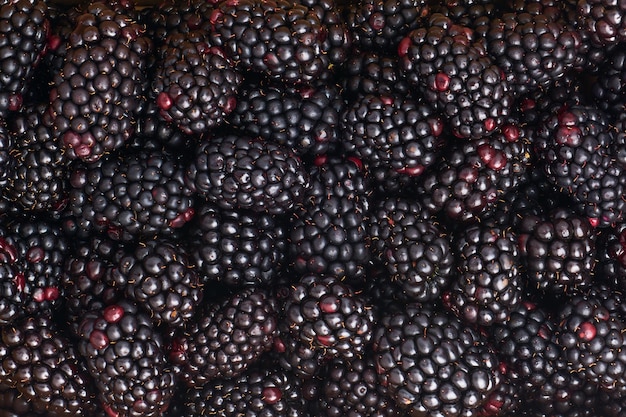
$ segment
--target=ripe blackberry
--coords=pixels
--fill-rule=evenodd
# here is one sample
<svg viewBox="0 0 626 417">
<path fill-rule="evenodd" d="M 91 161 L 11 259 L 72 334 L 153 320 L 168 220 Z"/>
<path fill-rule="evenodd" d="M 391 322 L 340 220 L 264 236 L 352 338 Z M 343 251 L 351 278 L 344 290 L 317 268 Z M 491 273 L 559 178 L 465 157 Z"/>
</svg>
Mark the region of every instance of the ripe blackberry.
<svg viewBox="0 0 626 417">
<path fill-rule="evenodd" d="M 418 414 L 447 415 L 470 415 L 483 405 L 500 384 L 501 376 L 497 357 L 487 346 L 486 341 L 481 335 L 469 327 L 465 327 L 456 317 L 420 304 L 408 304 L 404 310 L 383 315 L 375 332 L 373 345 L 380 384 L 386 386 L 399 407 Z"/>
<path fill-rule="evenodd" d="M 0 412 L 0 416 L 5 417 L 40 417 L 45 416 L 44 411 L 39 409 L 35 406 L 16 389 L 1 382 L 0 387 Z"/>
<path fill-rule="evenodd" d="M 310 344 L 302 341 L 297 337 L 292 336 L 288 327 L 281 319 L 278 323 L 279 334 L 274 340 L 273 347 L 269 355 L 278 363 L 279 367 L 288 372 L 303 380 L 312 380 L 320 377 L 323 373 L 324 366 L 329 362 L 330 358 L 325 352 L 321 351 Z"/>
<path fill-rule="evenodd" d="M 432 12 L 442 14 L 449 18 L 456 24 L 469 28 L 474 31 L 475 35 L 482 38 L 486 35 L 491 20 L 496 18 L 500 15 L 501 11 L 497 3 L 490 0 L 446 0 L 445 2 L 441 2 L 433 6 Z"/>
<path fill-rule="evenodd" d="M 187 34 L 175 33 L 169 36 L 159 52 L 160 59 L 158 63 L 152 89 L 162 118 L 166 121 L 174 124 L 186 134 L 201 135 L 209 129 L 222 124 L 226 116 L 235 108 L 237 91 L 243 79 L 242 75 L 226 57 L 221 49 L 211 46 L 206 39 L 206 35 L 199 32 L 192 32 Z"/>
<path fill-rule="evenodd" d="M 174 392 L 175 380 L 172 370 L 167 362 L 161 335 L 155 329 L 149 316 L 141 312 L 138 306 L 128 301 L 124 300 L 105 307 L 94 310 L 85 314 L 79 328 L 78 350 L 86 362 L 88 370 L 95 381 L 102 407 L 111 415 L 122 415 L 132 417 L 162 416 L 169 404 Z"/>
<path fill-rule="evenodd" d="M 71 185 L 69 207 L 70 214 L 75 218 L 82 228 L 93 229 L 106 232 L 120 240 L 133 240 L 150 239 L 158 235 L 171 235 L 193 217 L 194 210 L 193 192 L 185 186 L 184 171 L 179 157 L 167 151 L 157 150 L 130 150 L 124 153 L 107 155 L 94 164 L 76 164 L 70 177 Z"/>
<path fill-rule="evenodd" d="M 558 294 L 567 294 L 579 289 L 584 289 L 592 284 L 595 265 L 595 234 L 593 228 L 586 218 L 579 216 L 567 209 L 559 208 L 546 215 L 542 216 L 529 215 L 522 220 L 518 237 L 520 252 L 525 268 L 525 272 L 530 281 L 530 286 L 542 292 L 548 292 Z"/>
<path fill-rule="evenodd" d="M 367 50 L 363 51 L 355 50 L 347 59 L 341 73 L 343 92 L 345 96 L 352 100 L 361 96 L 370 94 L 378 96 L 404 96 L 409 95 L 412 88 L 404 77 L 399 65 L 399 60 L 397 56 L 390 56 L 383 53 Z"/>
<path fill-rule="evenodd" d="M 96 407 L 95 395 L 90 378 L 82 361 L 69 340 L 63 336 L 52 320 L 43 316 L 27 317 L 1 328 L 0 357 L 0 376 L 3 382 L 17 389 L 21 395 L 37 409 L 44 410 L 50 416 L 93 416 Z"/>
<path fill-rule="evenodd" d="M 289 251 L 295 272 L 302 274 L 326 274 L 350 281 L 358 281 L 364 277 L 366 266 L 371 257 L 367 245 L 369 198 L 370 193 L 368 180 L 361 171 L 362 164 L 355 157 L 345 161 L 342 157 L 322 156 L 317 158 L 311 170 L 311 189 L 303 206 L 294 216 L 289 234 Z"/>
<path fill-rule="evenodd" d="M 458 273 L 449 292 L 444 295 L 444 304 L 449 308 L 461 319 L 469 323 L 487 326 L 507 322 L 511 313 L 521 303 L 524 289 L 521 273 L 521 260 L 517 245 L 517 236 L 509 230 L 490 226 L 475 225 L 468 227 L 455 237 L 453 245 Z"/>
<path fill-rule="evenodd" d="M 288 326 L 290 334 L 296 339 L 315 349 L 322 351 L 325 355 L 347 359 L 358 358 L 363 356 L 368 345 L 371 341 L 375 321 L 371 307 L 362 295 L 346 284 L 334 277 L 327 277 L 311 275 L 306 275 L 293 285 L 284 307 L 284 319 Z"/>
<path fill-rule="evenodd" d="M 625 106 L 626 98 L 626 52 L 618 48 L 609 55 L 598 72 L 597 78 L 591 87 L 591 92 L 599 108 L 610 113 L 613 116 L 618 116 L 626 110 Z"/>
<path fill-rule="evenodd" d="M 147 102 L 144 110 L 140 116 L 137 124 L 134 139 L 144 140 L 162 144 L 161 146 L 171 150 L 181 151 L 196 146 L 198 138 L 192 135 L 186 135 L 176 126 L 163 120 L 160 115 L 160 110 L 155 101 Z"/>
<path fill-rule="evenodd" d="M 194 263 L 205 282 L 216 281 L 232 286 L 257 286 L 270 287 L 275 283 L 286 256 L 286 240 L 284 227 L 272 216 L 243 210 L 233 211 L 221 210 L 212 204 L 205 204 L 199 208 L 191 226 L 190 253 Z"/>
<path fill-rule="evenodd" d="M 189 386 L 199 389 L 219 378 L 231 379 L 241 375 L 261 358 L 262 354 L 271 348 L 277 329 L 277 316 L 271 296 L 265 290 L 249 288 L 239 291 L 221 302 L 206 305 L 206 309 L 197 314 L 198 319 L 189 325 L 187 330 L 175 338 L 169 352 L 170 361 L 181 368 L 181 377 Z"/>
<path fill-rule="evenodd" d="M 96 2 L 88 6 L 85 12 L 79 17 L 70 38 L 62 70 L 55 74 L 50 98 L 56 136 L 70 158 L 77 158 L 90 162 L 95 162 L 108 152 L 118 148 L 133 134 L 138 114 L 142 106 L 143 95 L 146 90 L 145 58 L 151 51 L 152 43 L 144 34 L 145 28 L 126 13 L 104 4 Z"/>
<path fill-rule="evenodd" d="M 626 223 L 622 223 L 610 228 L 602 229 L 598 235 L 597 248 L 597 254 L 598 264 L 595 270 L 602 279 L 618 289 L 626 289 Z"/>
<path fill-rule="evenodd" d="M 626 41 L 626 21 L 623 17 L 626 10 L 626 5 L 621 2 L 610 0 L 580 0 L 578 3 L 578 14 L 582 21 L 582 27 L 589 32 L 591 41 L 597 46 L 608 47 L 615 46 L 621 42 Z"/>
<path fill-rule="evenodd" d="M 15 158 L 11 155 L 15 148 L 15 139 L 14 135 L 10 134 L 5 121 L 0 119 L 0 184 L 3 188 L 8 186 L 9 178 L 14 175 L 15 169 Z M 4 192 L 0 192 L 0 196 L 4 196 Z"/>
<path fill-rule="evenodd" d="M 227 133 L 203 140 L 195 151 L 194 158 L 187 170 L 185 179 L 190 189 L 200 196 L 223 209 L 247 209 L 257 212 L 264 212 L 272 214 L 282 214 L 292 211 L 304 200 L 309 184 L 308 176 L 300 158 L 288 147 L 256 138 Z"/>
<path fill-rule="evenodd" d="M 347 10 L 347 23 L 353 37 L 354 43 L 363 49 L 377 49 L 383 51 L 396 48 L 399 42 L 411 31 L 420 27 L 421 20 L 430 13 L 429 7 L 426 0 L 395 0 L 391 1 L 375 0 L 359 0 Z"/>
<path fill-rule="evenodd" d="M 443 123 L 435 112 L 429 105 L 410 99 L 388 96 L 365 95 L 355 100 L 352 105 L 347 107 L 341 118 L 341 130 L 343 134 L 343 146 L 348 153 L 354 154 L 373 167 L 384 166 L 408 176 L 418 176 L 436 162 L 445 142 L 445 136 L 443 136 Z"/>
<path fill-rule="evenodd" d="M 22 106 L 27 85 L 34 74 L 34 70 L 41 60 L 45 52 L 46 44 L 50 30 L 50 23 L 48 19 L 48 6 L 46 1 L 39 0 L 4 1 L 0 8 L 0 60 L 1 75 L 0 79 L 0 116 L 5 117 L 9 111 L 19 110 Z"/>
<path fill-rule="evenodd" d="M 412 300 L 422 302 L 437 300 L 454 279 L 454 257 L 445 229 L 422 211 L 420 205 L 403 198 L 389 198 L 379 202 L 372 212 L 370 231 L 371 247 L 375 255 L 384 265 L 390 275 L 391 285 L 395 285 Z"/>
<path fill-rule="evenodd" d="M 425 26 L 409 33 L 399 44 L 398 52 L 402 69 L 411 83 L 416 87 L 429 103 L 436 107 L 450 124 L 453 133 L 458 137 L 478 139 L 492 134 L 502 126 L 512 105 L 512 94 L 503 72 L 488 55 L 482 43 L 476 42 L 470 29 L 453 24 L 450 19 L 439 13 L 434 13 Z"/>
</svg>

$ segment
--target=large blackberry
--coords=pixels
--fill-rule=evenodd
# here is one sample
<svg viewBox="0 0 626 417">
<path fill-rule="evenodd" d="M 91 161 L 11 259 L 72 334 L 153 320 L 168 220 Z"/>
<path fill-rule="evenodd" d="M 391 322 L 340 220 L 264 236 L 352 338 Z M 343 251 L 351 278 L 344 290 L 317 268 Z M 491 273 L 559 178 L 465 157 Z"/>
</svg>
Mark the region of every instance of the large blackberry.
<svg viewBox="0 0 626 417">
<path fill-rule="evenodd" d="M 292 211 L 304 200 L 309 184 L 309 178 L 300 158 L 288 147 L 256 138 L 226 133 L 203 140 L 195 151 L 195 157 L 186 171 L 186 182 L 195 193 L 224 209 L 247 209 L 258 212 L 266 212 L 272 214 L 282 214 Z"/>
<path fill-rule="evenodd" d="M 78 329 L 79 333 L 78 349 L 87 364 L 88 371 L 95 380 L 102 406 L 109 415 L 122 415 L 132 417 L 141 417 L 162 416 L 168 406 L 174 391 L 175 377 L 167 361 L 161 337 L 154 327 L 149 316 L 141 312 L 137 305 L 124 300 L 92 311 L 85 314 Z"/>
<path fill-rule="evenodd" d="M 400 96 L 409 95 L 412 89 L 404 77 L 399 65 L 399 60 L 397 56 L 390 56 L 380 53 L 368 50 L 364 51 L 355 50 L 348 58 L 343 68 L 341 76 L 343 92 L 349 99 L 353 99 L 363 95 L 373 94 L 379 96 Z"/>
<path fill-rule="evenodd" d="M 92 416 L 95 411 L 95 392 L 86 368 L 69 340 L 65 338 L 51 320 L 43 316 L 27 317 L 1 328 L 0 357 L 0 377 L 2 381 L 17 389 L 24 398 L 40 410 L 45 410 L 49 416 Z"/>
<path fill-rule="evenodd" d="M 485 225 L 474 225 L 466 228 L 455 237 L 453 245 L 458 273 L 449 292 L 444 295 L 444 302 L 459 318 L 470 323 L 486 326 L 506 322 L 511 314 L 521 302 L 524 289 L 521 271 L 521 261 L 517 243 L 517 236 L 509 230 Z"/>
<path fill-rule="evenodd" d="M 199 388 L 213 380 L 221 378 L 233 378 L 242 374 L 252 365 L 260 360 L 262 354 L 270 349 L 277 332 L 277 316 L 271 296 L 263 289 L 248 288 L 239 291 L 221 302 L 210 304 L 196 315 L 198 319 L 190 324 L 187 330 L 175 338 L 169 352 L 170 361 L 180 367 L 182 379 L 191 387 Z"/>
<path fill-rule="evenodd" d="M 386 386 L 399 407 L 420 415 L 469 415 L 484 404 L 490 395 L 500 385 L 501 377 L 498 358 L 487 346 L 486 341 L 479 333 L 468 327 L 464 327 L 456 317 L 419 304 L 409 304 L 401 311 L 384 314 L 375 332 L 373 345 L 380 383 Z"/>
<path fill-rule="evenodd" d="M 84 14 L 79 17 L 71 35 L 62 70 L 55 74 L 53 88 L 50 95 L 51 104 L 50 108 L 54 117 L 55 134 L 70 158 L 78 158 L 90 162 L 95 162 L 108 152 L 121 146 L 133 134 L 138 113 L 142 106 L 143 95 L 146 90 L 145 56 L 151 52 L 152 43 L 144 34 L 145 28 L 124 12 L 104 4 L 96 2 L 89 5 Z"/>
<path fill-rule="evenodd" d="M 237 90 L 243 79 L 242 75 L 224 55 L 222 50 L 212 46 L 205 40 L 206 35 L 199 32 L 192 32 L 187 34 L 175 33 L 169 36 L 159 52 L 160 59 L 157 67 L 152 89 L 162 118 L 176 125 L 185 133 L 199 135 L 222 123 L 225 117 L 235 108 Z"/>
</svg>

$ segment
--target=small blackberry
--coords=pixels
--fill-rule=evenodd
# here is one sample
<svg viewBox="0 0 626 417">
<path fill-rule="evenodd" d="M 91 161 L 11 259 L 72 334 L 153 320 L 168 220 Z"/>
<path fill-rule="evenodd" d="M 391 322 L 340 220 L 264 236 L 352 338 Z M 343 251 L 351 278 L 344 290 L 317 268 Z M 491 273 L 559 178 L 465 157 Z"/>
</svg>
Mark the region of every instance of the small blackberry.
<svg viewBox="0 0 626 417">
<path fill-rule="evenodd" d="M 378 96 L 405 96 L 410 95 L 412 88 L 404 77 L 403 73 L 400 68 L 398 57 L 368 50 L 363 51 L 355 50 L 348 58 L 342 70 L 342 85 L 344 95 L 351 100 L 360 96 L 370 94 Z"/>
</svg>

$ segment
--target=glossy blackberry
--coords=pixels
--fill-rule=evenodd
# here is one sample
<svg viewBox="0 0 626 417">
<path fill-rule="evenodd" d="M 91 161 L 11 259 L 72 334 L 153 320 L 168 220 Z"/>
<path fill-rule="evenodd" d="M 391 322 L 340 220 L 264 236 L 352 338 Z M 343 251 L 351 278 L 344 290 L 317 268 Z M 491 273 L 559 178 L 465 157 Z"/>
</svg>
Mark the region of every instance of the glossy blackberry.
<svg viewBox="0 0 626 417">
<path fill-rule="evenodd" d="M 86 362 L 88 370 L 95 382 L 101 406 L 109 415 L 142 416 L 161 416 L 167 408 L 173 395 L 175 384 L 175 379 L 170 366 L 167 362 L 163 344 L 161 337 L 154 327 L 149 316 L 141 312 L 135 304 L 124 300 L 106 307 L 97 309 L 85 314 L 79 327 L 78 350 Z"/>
<path fill-rule="evenodd" d="M 292 211 L 304 200 L 309 184 L 309 178 L 300 158 L 289 147 L 255 138 L 227 133 L 203 140 L 196 150 L 194 158 L 187 170 L 185 178 L 187 185 L 197 194 L 223 209 L 247 209 L 257 212 L 275 214 L 283 214 Z"/>
<path fill-rule="evenodd" d="M 144 110 L 139 118 L 135 133 L 135 138 L 143 139 L 160 143 L 165 147 L 172 150 L 181 151 L 191 148 L 196 145 L 198 139 L 196 136 L 184 134 L 177 126 L 162 119 L 160 115 L 160 110 L 155 101 L 147 102 Z"/>
<path fill-rule="evenodd" d="M 297 282 L 292 287 L 284 307 L 284 319 L 288 325 L 290 334 L 296 339 L 315 349 L 319 350 L 332 357 L 340 357 L 346 359 L 358 358 L 363 356 L 368 345 L 371 341 L 375 320 L 372 309 L 365 298 L 351 287 L 336 278 L 311 275 L 306 275 Z"/>
<path fill-rule="evenodd" d="M 373 346 L 380 384 L 387 387 L 392 397 L 401 408 L 413 413 L 439 415 L 470 415 L 483 405 L 500 384 L 501 376 L 497 356 L 486 346 L 486 341 L 479 333 L 468 327 L 464 327 L 456 317 L 419 304 L 410 304 L 402 311 L 390 313 L 382 317 L 375 333 Z"/>
<path fill-rule="evenodd" d="M 1 328 L 0 354 L 1 362 L 0 370 L 2 381 L 17 389 L 21 395 L 37 409 L 44 411 L 50 416 L 92 416 L 96 410 L 95 392 L 84 364 L 70 341 L 64 337 L 60 331 L 50 319 L 43 316 L 27 317 Z"/>
<path fill-rule="evenodd" d="M 398 56 L 392 55 L 387 55 L 381 52 L 377 52 L 369 50 L 361 51 L 356 49 L 348 58 L 342 70 L 341 74 L 343 93 L 350 99 L 357 98 L 362 95 L 366 95 L 370 94 L 377 95 L 399 96 L 408 95 L 412 89 L 405 78 L 400 68 Z"/>
<path fill-rule="evenodd" d="M 256 0 L 242 0 L 235 2 L 220 2 L 211 16 L 212 29 L 211 34 L 211 43 L 223 48 L 226 55 L 238 63 L 241 67 L 290 84 L 309 83 L 313 82 L 329 71 L 330 59 L 327 48 L 331 46 L 324 42 L 328 33 L 317 11 L 301 2 L 294 2 L 283 0 L 260 1 Z"/>
<path fill-rule="evenodd" d="M 310 344 L 302 341 L 297 337 L 292 336 L 286 323 L 281 320 L 278 323 L 279 334 L 274 340 L 273 347 L 270 353 L 270 357 L 274 358 L 280 368 L 288 372 L 292 373 L 297 377 L 303 380 L 313 380 L 320 377 L 323 373 L 324 366 L 331 360 L 330 356 L 316 348 Z"/>
<path fill-rule="evenodd" d="M 578 34 L 575 29 L 570 27 L 562 20 L 556 21 L 547 15 L 540 14 L 536 15 L 524 11 L 514 13 L 506 13 L 490 22 L 489 30 L 486 36 L 487 51 L 493 56 L 496 63 L 504 72 L 513 90 L 518 95 L 540 88 L 545 89 L 556 79 L 560 78 L 573 67 L 577 56 L 577 51 L 580 41 Z"/>
<path fill-rule="evenodd" d="M 311 170 L 311 189 L 301 209 L 295 213 L 289 233 L 289 251 L 295 272 L 302 274 L 326 274 L 350 281 L 358 281 L 363 278 L 367 264 L 371 258 L 367 245 L 369 199 L 370 197 L 369 182 L 361 170 L 362 165 L 358 159 L 354 158 L 347 160 L 334 156 L 323 156 L 318 158 Z"/>
<path fill-rule="evenodd" d="M 587 219 L 576 214 L 567 209 L 556 209 L 547 215 L 541 216 L 530 215 L 524 218 L 520 224 L 519 241 L 520 252 L 525 267 L 524 270 L 530 281 L 530 287 L 534 287 L 538 290 L 558 294 L 566 294 L 576 290 L 589 287 L 593 281 L 595 262 L 595 232 Z"/>
<path fill-rule="evenodd" d="M 439 13 L 431 15 L 426 25 L 409 33 L 400 43 L 398 50 L 401 67 L 410 82 L 415 86 L 428 102 L 437 108 L 448 123 L 456 136 L 477 139 L 493 134 L 504 122 L 509 113 L 513 98 L 508 83 L 503 72 L 488 55 L 483 44 L 474 40 L 473 32 L 469 29 L 453 24 L 450 19 Z"/>
<path fill-rule="evenodd" d="M 15 158 L 11 155 L 15 148 L 15 136 L 10 133 L 5 121 L 0 120 L 0 184 L 3 188 L 7 186 L 10 178 L 14 175 L 15 169 Z M 4 197 L 5 193 L 1 191 L 0 195 Z"/>
<path fill-rule="evenodd" d="M 430 11 L 426 0 L 395 0 L 391 1 L 375 0 L 359 0 L 347 10 L 347 23 L 353 37 L 354 43 L 364 49 L 377 49 L 383 51 L 396 48 L 399 42 L 411 31 L 419 27 L 422 19 L 428 15 Z"/>
<path fill-rule="evenodd" d="M 626 289 L 626 223 L 621 223 L 614 227 L 601 230 L 598 236 L 597 247 L 597 252 L 598 264 L 595 270 L 603 280 L 611 284 L 614 288 L 621 289 Z"/>
<path fill-rule="evenodd" d="M 394 285 L 411 299 L 415 301 L 426 302 L 439 299 L 444 291 L 453 281 L 455 261 L 448 236 L 444 227 L 424 213 L 418 204 L 402 198 L 389 198 L 378 203 L 372 213 L 370 232 L 371 246 L 375 255 L 385 266 Z"/>
<path fill-rule="evenodd" d="M 343 103 L 337 87 L 329 83 L 319 87 L 291 87 L 274 83 L 250 83 L 241 93 L 237 105 L 230 118 L 230 123 L 251 135 L 260 137 L 269 142 L 274 142 L 293 148 L 298 155 L 312 154 L 317 155 L 326 153 L 338 143 L 339 116 L 343 108 Z"/>
<path fill-rule="evenodd" d="M 0 386 L 0 411 L 0 416 L 5 417 L 40 417 L 45 416 L 45 412 L 33 405 L 32 402 L 25 398 L 17 389 L 6 384 L 2 383 Z"/>
<path fill-rule="evenodd" d="M 183 169 L 180 158 L 168 151 L 154 150 L 129 150 L 128 152 L 107 155 L 94 164 L 79 164 L 75 165 L 70 178 L 71 185 L 69 206 L 71 215 L 80 223 L 82 228 L 99 230 L 121 240 L 149 239 L 159 235 L 171 235 L 193 217 L 194 210 L 193 192 L 185 186 Z"/>
<path fill-rule="evenodd" d="M 578 3 L 578 12 L 581 19 L 583 28 L 589 32 L 591 41 L 597 46 L 608 47 L 615 46 L 621 42 L 626 41 L 626 21 L 623 17 L 626 10 L 626 5 L 621 2 L 612 0 L 580 0 Z"/>
<path fill-rule="evenodd" d="M 186 331 L 175 338 L 169 353 L 170 361 L 181 368 L 181 378 L 191 387 L 199 388 L 219 378 L 232 379 L 242 374 L 252 365 L 260 360 L 262 354 L 271 348 L 277 329 L 277 313 L 274 308 L 273 301 L 267 292 L 261 289 L 250 288 L 239 291 L 221 302 L 206 305 L 205 309 L 197 314 L 198 320 L 191 323 Z"/>
<path fill-rule="evenodd" d="M 427 104 L 407 98 L 388 96 L 365 95 L 356 99 L 346 110 L 341 117 L 342 144 L 347 152 L 356 155 L 364 161 L 374 167 L 383 166 L 409 176 L 418 176 L 435 163 L 446 141 L 443 131 L 443 123 L 434 110 Z"/>
<path fill-rule="evenodd" d="M 501 12 L 498 3 L 488 0 L 448 0 L 444 2 L 438 2 L 433 6 L 432 13 L 440 13 L 450 18 L 456 24 L 472 29 L 477 37 L 484 37 L 488 29 L 490 20 L 497 18 Z"/>
<path fill-rule="evenodd" d="M 300 381 L 292 374 L 283 370 L 274 368 L 271 362 L 248 370 L 242 375 L 228 379 L 219 379 L 208 383 L 199 389 L 193 389 L 188 392 L 188 409 L 186 414 L 191 416 L 220 415 L 261 416 L 270 417 L 304 417 L 308 415 L 307 408 L 307 402 L 302 392 Z"/>
<path fill-rule="evenodd" d="M 222 210 L 211 204 L 205 204 L 199 208 L 191 226 L 193 230 L 189 245 L 191 256 L 202 277 L 207 283 L 212 281 L 221 282 L 231 286 L 256 286 L 271 287 L 275 282 L 281 269 L 285 262 L 287 245 L 284 227 L 271 215 L 241 210 L 233 211 Z"/>
<path fill-rule="evenodd" d="M 37 0 L 21 0 L 4 2 L 0 8 L 0 65 L 2 76 L 0 76 L 0 115 L 5 117 L 9 111 L 19 110 L 23 103 L 25 90 L 33 75 L 35 67 L 39 64 L 44 53 L 50 29 L 50 23 L 48 19 L 48 6 L 45 1 Z"/>
<path fill-rule="evenodd" d="M 202 135 L 207 130 L 223 123 L 225 117 L 235 108 L 237 92 L 243 78 L 232 62 L 227 59 L 221 49 L 211 46 L 200 31 L 186 34 L 175 33 L 169 36 L 159 53 L 160 58 L 153 83 L 152 92 L 156 98 L 161 117 L 177 126 L 186 134 Z"/>
<path fill-rule="evenodd" d="M 50 98 L 56 136 L 69 157 L 95 162 L 108 152 L 121 147 L 134 131 L 137 117 L 143 103 L 143 97 L 147 87 L 145 61 L 152 48 L 151 42 L 144 34 L 145 28 L 126 13 L 98 2 L 90 5 L 78 19 L 71 35 L 62 70 L 55 74 Z"/>
<path fill-rule="evenodd" d="M 597 78 L 591 87 L 591 91 L 596 102 L 599 108 L 610 113 L 612 116 L 618 116 L 626 110 L 624 104 L 626 101 L 626 51 L 619 49 L 615 49 L 606 59 L 604 63 L 600 68 Z"/>
</svg>

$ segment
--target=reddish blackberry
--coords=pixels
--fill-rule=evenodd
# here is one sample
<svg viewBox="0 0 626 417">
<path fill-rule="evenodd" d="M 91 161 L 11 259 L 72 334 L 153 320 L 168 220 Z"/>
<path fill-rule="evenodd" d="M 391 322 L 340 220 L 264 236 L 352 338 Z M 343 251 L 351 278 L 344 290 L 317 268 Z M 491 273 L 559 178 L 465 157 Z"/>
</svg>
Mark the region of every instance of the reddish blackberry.
<svg viewBox="0 0 626 417">
<path fill-rule="evenodd" d="M 115 304 L 86 313 L 79 327 L 78 350 L 87 363 L 87 367 L 96 384 L 102 406 L 109 415 L 122 415 L 132 417 L 142 417 L 161 416 L 167 408 L 173 395 L 175 380 L 172 370 L 167 362 L 161 337 L 154 327 L 149 316 L 141 312 L 136 305 L 128 301 L 121 301 Z"/>
<path fill-rule="evenodd" d="M 354 153 L 365 162 L 374 167 L 383 166 L 407 176 L 418 176 L 436 162 L 445 142 L 443 131 L 443 123 L 435 112 L 429 105 L 407 98 L 387 96 L 365 95 L 355 100 L 342 115 L 341 128 L 343 135 L 343 145 L 348 153 Z"/>
<path fill-rule="evenodd" d="M 175 338 L 169 352 L 170 361 L 181 368 L 181 376 L 190 387 L 201 388 L 219 378 L 232 379 L 242 374 L 253 364 L 259 361 L 262 354 L 271 348 L 277 329 L 277 316 L 272 299 L 266 291 L 260 289 L 248 288 L 239 291 L 221 302 L 207 305 L 205 310 L 197 314 L 198 319 L 191 324 L 186 331 Z"/>
<path fill-rule="evenodd" d="M 151 51 L 152 43 L 144 34 L 145 28 L 124 12 L 98 2 L 91 4 L 79 18 L 70 38 L 62 70 L 55 74 L 50 98 L 56 136 L 70 158 L 78 158 L 90 162 L 95 162 L 108 152 L 121 146 L 133 134 L 137 117 L 142 105 L 143 95 L 146 90 L 145 58 Z"/>
<path fill-rule="evenodd" d="M 342 70 L 341 76 L 344 95 L 351 99 L 358 98 L 359 96 L 371 94 L 379 96 L 407 96 L 412 89 L 404 77 L 399 65 L 399 60 L 397 56 L 389 56 L 381 53 L 368 50 L 364 51 L 355 50 L 348 58 Z"/>
<path fill-rule="evenodd" d="M 300 158 L 288 147 L 256 138 L 226 133 L 203 140 L 196 150 L 194 159 L 188 167 L 185 178 L 188 185 L 195 193 L 224 209 L 247 209 L 257 212 L 264 212 L 272 214 L 282 214 L 292 211 L 304 200 L 309 184 L 308 176 Z"/>
<path fill-rule="evenodd" d="M 315 349 L 322 351 L 325 355 L 347 359 L 358 358 L 363 356 L 368 345 L 371 341 L 374 324 L 374 317 L 372 309 L 362 295 L 346 284 L 333 277 L 306 275 L 293 285 L 284 307 L 284 319 L 292 336 L 296 339 Z"/>
<path fill-rule="evenodd" d="M 458 273 L 450 291 L 444 295 L 444 304 L 463 320 L 470 323 L 486 326 L 507 322 L 511 313 L 521 303 L 524 288 L 521 273 L 521 260 L 517 245 L 517 236 L 509 230 L 491 226 L 474 225 L 467 228 L 455 236 L 453 245 Z"/>
<path fill-rule="evenodd" d="M 419 304 L 410 304 L 402 311 L 387 314 L 382 317 L 375 333 L 373 345 L 380 383 L 387 388 L 399 407 L 415 413 L 426 415 L 470 415 L 483 405 L 500 384 L 501 378 L 498 359 L 486 344 L 486 340 L 471 328 L 465 326 L 455 317 Z"/>
<path fill-rule="evenodd" d="M 15 111 L 21 108 L 24 98 L 24 94 L 36 67 L 44 54 L 47 40 L 50 29 L 50 23 L 48 19 L 48 7 L 46 2 L 41 0 L 4 1 L 0 8 L 0 67 L 1 71 L 0 82 L 0 115 L 5 117 L 8 111 Z"/>
<path fill-rule="evenodd" d="M 446 231 L 439 223 L 423 213 L 419 204 L 400 198 L 389 198 L 379 202 L 372 213 L 370 231 L 371 247 L 375 255 L 385 266 L 394 285 L 398 286 L 399 290 L 415 301 L 426 302 L 438 299 L 453 280 L 454 266 L 454 257 Z"/>
<path fill-rule="evenodd" d="M 0 357 L 0 376 L 3 382 L 17 389 L 21 395 L 37 409 L 43 410 L 50 416 L 93 416 L 96 408 L 95 395 L 90 378 L 83 363 L 69 340 L 65 338 L 51 320 L 43 316 L 27 317 L 1 328 Z"/>
<path fill-rule="evenodd" d="M 368 180 L 359 169 L 363 166 L 357 158 L 345 160 L 340 157 L 323 157 L 316 158 L 316 162 L 311 171 L 311 189 L 302 209 L 295 213 L 289 234 L 289 250 L 295 271 L 301 274 L 311 273 L 332 275 L 343 280 L 358 281 L 364 276 L 366 266 L 371 257 L 367 246 L 369 198 L 370 193 Z"/>
<path fill-rule="evenodd" d="M 623 2 L 612 0 L 580 0 L 578 3 L 578 15 L 582 20 L 582 27 L 589 32 L 591 41 L 597 46 L 608 47 L 615 46 L 621 42 L 626 41 L 626 19 L 623 18 L 626 11 L 626 6 Z"/>
<path fill-rule="evenodd" d="M 343 103 L 337 87 L 329 83 L 319 87 L 291 87 L 274 83 L 250 83 L 242 91 L 236 107 L 229 120 L 232 125 L 241 128 L 250 135 L 258 136 L 269 142 L 275 142 L 294 149 L 298 155 L 312 154 L 317 155 L 327 153 L 338 141 L 339 115 L 343 108 Z"/>
<path fill-rule="evenodd" d="M 618 116 L 626 110 L 625 104 L 626 102 L 626 51 L 618 48 L 609 55 L 600 68 L 598 72 L 597 78 L 591 87 L 591 92 L 599 108 L 610 113 L 612 116 Z"/>
<path fill-rule="evenodd" d="M 431 15 L 426 26 L 413 31 L 401 41 L 398 50 L 401 66 L 410 82 L 417 87 L 426 100 L 437 108 L 449 123 L 454 134 L 460 137 L 478 139 L 492 134 L 502 126 L 509 112 L 512 101 L 511 91 L 502 71 L 487 54 L 482 43 L 474 41 L 473 33 L 470 29 L 452 24 L 452 20 L 438 13 Z"/>
<path fill-rule="evenodd" d="M 176 125 L 187 135 L 200 135 L 223 122 L 224 118 L 235 108 L 237 91 L 242 81 L 242 75 L 226 57 L 221 49 L 211 46 L 205 39 L 206 35 L 199 32 L 192 32 L 187 34 L 175 33 L 169 36 L 159 52 L 160 59 L 158 63 L 152 89 L 162 118 Z"/>
<path fill-rule="evenodd" d="M 199 208 L 191 227 L 193 230 L 189 245 L 193 262 L 206 282 L 212 281 L 221 282 L 231 286 L 259 286 L 270 287 L 275 283 L 286 256 L 286 240 L 284 227 L 271 215 L 240 210 L 236 211 L 222 210 L 208 203 Z"/>
</svg>

